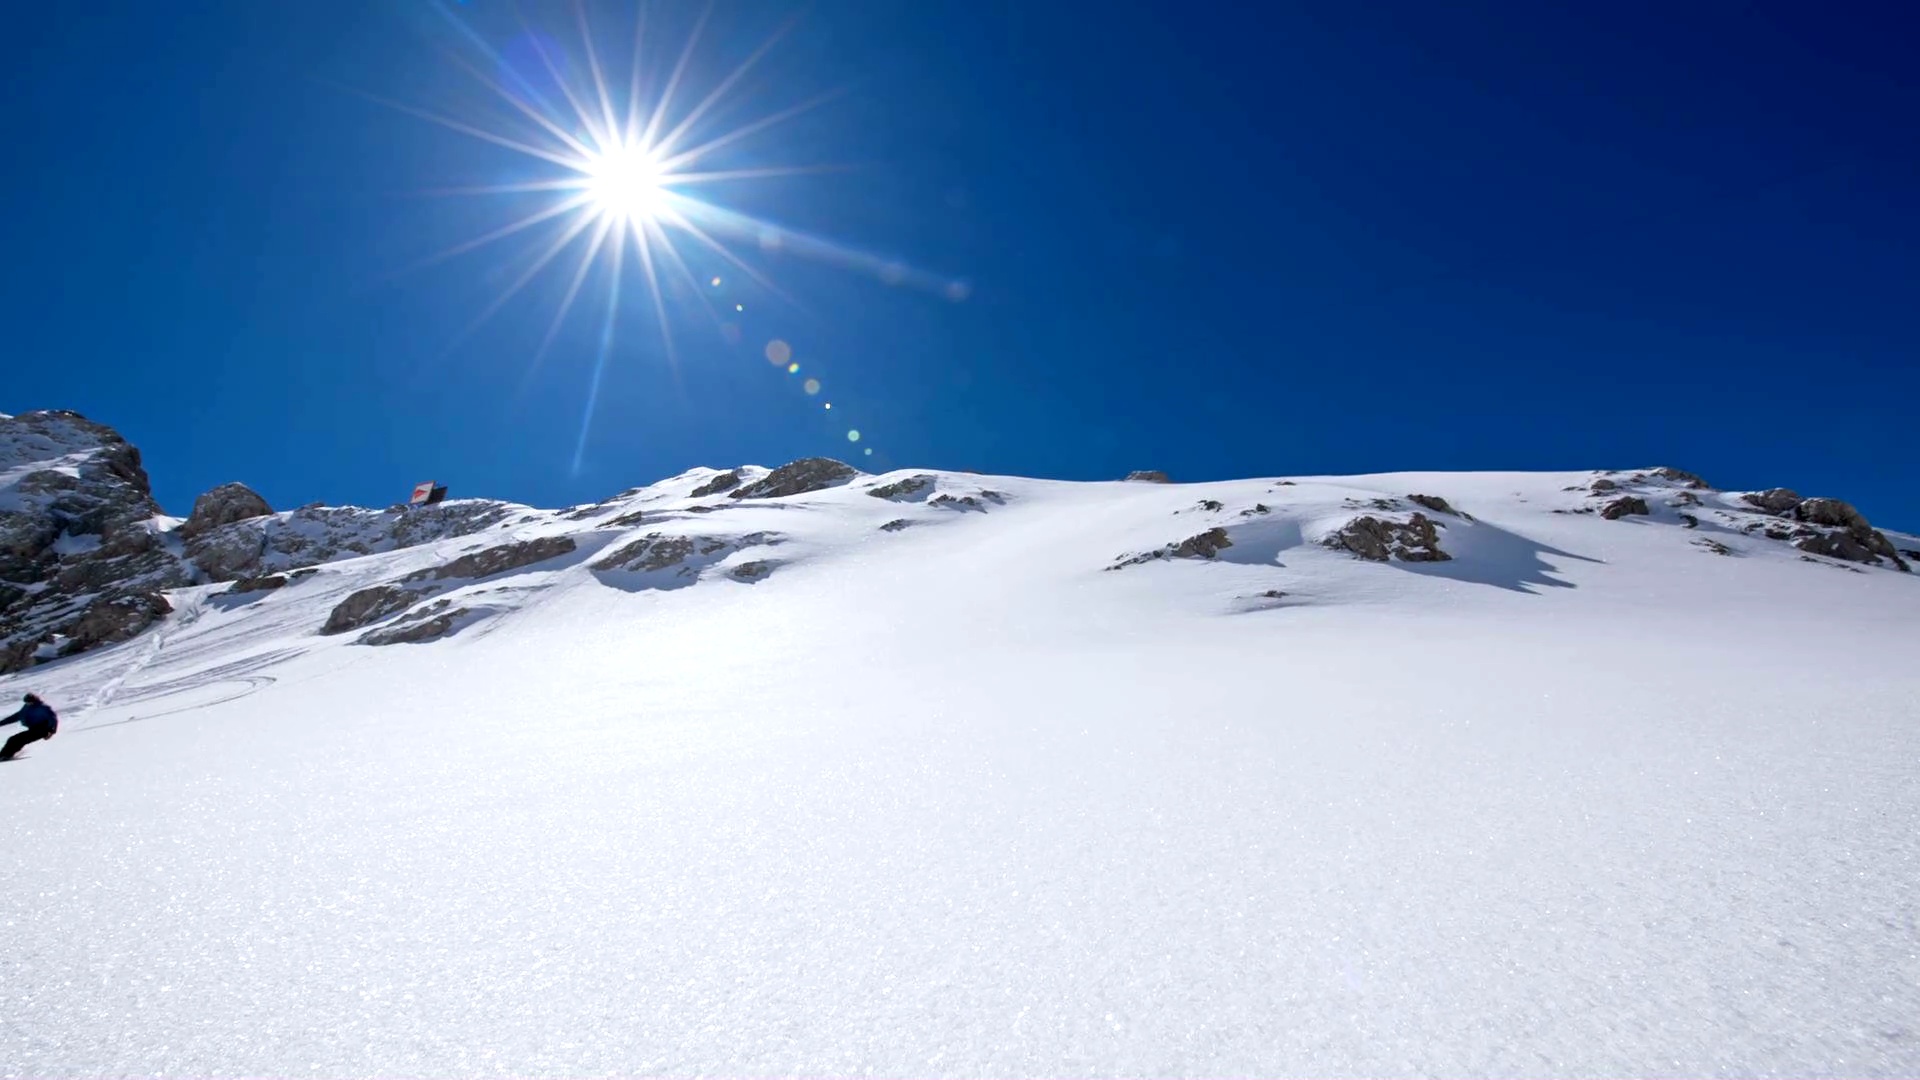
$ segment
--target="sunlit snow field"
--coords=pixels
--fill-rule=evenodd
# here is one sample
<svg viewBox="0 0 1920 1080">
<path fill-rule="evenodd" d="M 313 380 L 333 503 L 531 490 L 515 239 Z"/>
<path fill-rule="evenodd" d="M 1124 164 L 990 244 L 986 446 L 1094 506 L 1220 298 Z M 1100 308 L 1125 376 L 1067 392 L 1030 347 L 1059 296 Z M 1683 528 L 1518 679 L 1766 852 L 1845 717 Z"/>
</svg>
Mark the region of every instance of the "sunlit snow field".
<svg viewBox="0 0 1920 1080">
<path fill-rule="evenodd" d="M 1575 513 L 1591 474 L 1413 474 L 1192 485 L 1070 484 L 946 473 L 916 499 L 873 499 L 856 485 L 698 514 L 698 471 L 608 504 L 653 515 L 623 530 L 540 511 L 487 534 L 342 562 L 264 596 L 182 589 L 162 627 L 121 646 L 0 680 L 6 701 L 34 689 L 62 711 L 61 734 L 0 768 L 0 1074 L 19 1075 L 885 1074 L 1910 1076 L 1920 1072 L 1920 580 L 1882 567 L 1857 572 L 1712 523 L 1684 530 L 1669 507 L 1615 522 Z M 565 532 L 580 542 L 572 556 L 461 588 L 481 618 L 442 642 L 374 647 L 315 633 L 344 595 L 489 543 Z M 1360 500 L 1440 494 L 1473 520 L 1435 513 L 1450 563 L 1370 563 L 1318 543 Z M 646 532 L 777 539 L 693 575 L 593 572 L 591 559 Z M 1218 557 L 1105 568 L 1217 525 L 1234 539 Z M 771 565 L 753 584 L 723 573 L 748 557 Z M 979 504 L 931 504 L 936 489 Z"/>
</svg>

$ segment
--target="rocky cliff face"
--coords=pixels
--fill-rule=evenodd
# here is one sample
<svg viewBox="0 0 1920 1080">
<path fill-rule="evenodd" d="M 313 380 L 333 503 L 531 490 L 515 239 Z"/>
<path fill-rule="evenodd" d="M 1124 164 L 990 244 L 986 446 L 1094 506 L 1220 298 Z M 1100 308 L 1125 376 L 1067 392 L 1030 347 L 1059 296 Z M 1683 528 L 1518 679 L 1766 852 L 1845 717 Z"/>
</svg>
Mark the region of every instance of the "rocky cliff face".
<svg viewBox="0 0 1920 1080">
<path fill-rule="evenodd" d="M 47 411 L 0 419 L 0 673 L 14 671 L 42 660 L 129 638 L 171 610 L 160 590 L 190 583 L 193 575 L 170 549 L 138 450 L 113 430 L 71 412 Z"/>
<path fill-rule="evenodd" d="M 135 636 L 172 611 L 164 591 L 188 585 L 250 578 L 481 531 L 525 508 L 488 500 L 463 500 L 407 512 L 313 506 L 276 514 L 262 497 L 240 483 L 224 484 L 199 497 L 185 522 L 165 517 L 154 500 L 139 451 L 112 429 L 65 410 L 0 416 L 0 675 Z"/>
</svg>

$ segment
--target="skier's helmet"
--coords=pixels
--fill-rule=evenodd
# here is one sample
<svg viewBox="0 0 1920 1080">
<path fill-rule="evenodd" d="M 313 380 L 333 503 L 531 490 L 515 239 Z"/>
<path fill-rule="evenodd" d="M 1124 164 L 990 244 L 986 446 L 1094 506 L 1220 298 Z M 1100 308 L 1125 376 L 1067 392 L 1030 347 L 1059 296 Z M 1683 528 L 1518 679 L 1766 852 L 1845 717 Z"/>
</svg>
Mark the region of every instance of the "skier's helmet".
<svg viewBox="0 0 1920 1080">
<path fill-rule="evenodd" d="M 34 694 L 30 692 L 23 695 L 23 699 L 24 703 L 30 705 L 42 704 L 42 700 Z"/>
</svg>

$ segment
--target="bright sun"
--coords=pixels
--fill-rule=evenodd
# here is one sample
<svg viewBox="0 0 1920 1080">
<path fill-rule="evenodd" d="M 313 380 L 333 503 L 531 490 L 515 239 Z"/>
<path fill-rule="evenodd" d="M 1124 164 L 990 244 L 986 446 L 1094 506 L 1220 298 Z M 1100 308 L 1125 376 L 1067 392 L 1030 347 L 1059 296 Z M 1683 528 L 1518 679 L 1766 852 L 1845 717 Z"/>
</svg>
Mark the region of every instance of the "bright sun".
<svg viewBox="0 0 1920 1080">
<path fill-rule="evenodd" d="M 595 209 L 605 217 L 629 224 L 642 224 L 656 219 L 666 207 L 667 193 L 663 187 L 666 177 L 652 155 L 638 145 L 620 142 L 587 160 L 583 170 L 587 179 L 586 190 Z"/>
</svg>

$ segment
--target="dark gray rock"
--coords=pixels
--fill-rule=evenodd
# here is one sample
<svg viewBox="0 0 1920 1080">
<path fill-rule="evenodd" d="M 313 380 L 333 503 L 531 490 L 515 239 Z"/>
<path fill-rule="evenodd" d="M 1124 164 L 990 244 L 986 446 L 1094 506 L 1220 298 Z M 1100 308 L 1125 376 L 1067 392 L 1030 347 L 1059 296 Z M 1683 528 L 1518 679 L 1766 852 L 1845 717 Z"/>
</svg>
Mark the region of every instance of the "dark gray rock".
<svg viewBox="0 0 1920 1080">
<path fill-rule="evenodd" d="M 1117 570 L 1126 567 L 1169 558 L 1215 559 L 1220 551 L 1233 546 L 1231 539 L 1225 528 L 1217 527 L 1175 543 L 1171 543 L 1152 551 L 1122 557 L 1106 569 Z"/>
<path fill-rule="evenodd" d="M 811 492 L 841 485 L 859 476 L 859 471 L 850 465 L 830 458 L 817 457 L 799 460 L 777 468 L 760 480 L 733 491 L 730 497 L 736 499 L 756 499 L 775 498 Z"/>
<path fill-rule="evenodd" d="M 1412 502 L 1434 512 L 1444 513 L 1458 516 L 1458 512 L 1443 497 L 1421 494 L 1411 494 L 1406 497 Z"/>
<path fill-rule="evenodd" d="M 1167 472 L 1156 470 L 1136 470 L 1128 474 L 1125 480 L 1129 482 L 1138 482 L 1167 484 L 1171 482 Z"/>
<path fill-rule="evenodd" d="M 1817 525 L 1844 528 L 1869 527 L 1867 519 L 1848 503 L 1837 499 L 1816 497 L 1803 500 L 1791 509 L 1792 516 L 1797 520 Z"/>
<path fill-rule="evenodd" d="M 442 599 L 429 606 L 416 616 L 401 620 L 390 626 L 374 629 L 357 640 L 358 644 L 375 646 L 422 643 L 442 638 L 453 632 L 471 612 L 467 609 L 452 607 L 450 601 Z"/>
<path fill-rule="evenodd" d="M 334 635 L 357 629 L 407 608 L 422 597 L 420 592 L 391 585 L 380 585 L 353 592 L 333 609 L 320 632 L 326 635 Z"/>
<path fill-rule="evenodd" d="M 703 498 L 731 490 L 739 486 L 742 478 L 738 470 L 731 470 L 717 475 L 693 490 L 690 497 Z"/>
<path fill-rule="evenodd" d="M 274 574 L 256 577 L 237 579 L 224 592 L 230 595 L 237 595 L 275 590 L 285 587 L 290 581 L 286 575 Z"/>
<path fill-rule="evenodd" d="M 1811 526 L 1802 526 L 1791 533 L 1793 545 L 1801 551 L 1851 562 L 1878 565 L 1885 561 L 1898 571 L 1910 572 L 1910 566 L 1884 534 L 1872 528 L 1863 520 L 1847 528 L 1822 529 Z"/>
<path fill-rule="evenodd" d="M 154 602 L 161 590 L 191 583 L 193 572 L 169 553 L 155 534 L 160 507 L 154 502 L 138 450 L 111 429 L 68 411 L 39 411 L 0 419 L 0 469 L 17 476 L 0 517 L 0 675 L 44 660 L 123 640 L 158 618 Z"/>
<path fill-rule="evenodd" d="M 767 561 L 755 560 L 742 563 L 728 570 L 728 576 L 737 581 L 746 582 L 754 582 L 764 579 L 772 573 L 773 565 Z"/>
<path fill-rule="evenodd" d="M 571 536 L 551 536 L 501 545 L 463 556 L 439 567 L 410 574 L 404 579 L 409 582 L 430 579 L 467 578 L 485 578 L 554 559 L 576 551 L 577 544 Z"/>
<path fill-rule="evenodd" d="M 1769 513 L 1776 514 L 1784 514 L 1793 510 L 1802 500 L 1798 494 L 1789 489 L 1775 488 L 1764 491 L 1744 493 L 1740 497 L 1743 502 Z"/>
<path fill-rule="evenodd" d="M 113 597 L 97 601 L 87 607 L 79 619 L 63 630 L 70 642 L 63 655 L 69 655 L 101 645 L 119 643 L 130 639 L 173 611 L 171 604 L 158 591 Z"/>
<path fill-rule="evenodd" d="M 1702 478 L 1695 474 L 1670 467 L 1661 466 L 1652 470 L 1652 475 L 1687 488 L 1702 490 L 1711 490 L 1710 486 Z"/>
<path fill-rule="evenodd" d="M 888 499 L 896 499 L 911 496 L 932 487 L 937 479 L 934 475 L 927 474 L 918 474 L 889 483 L 876 486 L 868 490 L 867 494 L 875 498 Z"/>
<path fill-rule="evenodd" d="M 665 536 L 655 533 L 625 545 L 591 564 L 591 568 L 598 571 L 622 571 L 655 572 L 680 563 L 694 553 L 696 538 L 684 536 Z"/>
<path fill-rule="evenodd" d="M 1226 530 L 1221 527 L 1216 527 L 1177 543 L 1170 553 L 1172 557 L 1214 559 L 1219 551 L 1231 547 L 1232 542 Z"/>
<path fill-rule="evenodd" d="M 1650 508 L 1643 498 L 1636 496 L 1622 496 L 1607 503 L 1600 511 L 1601 516 L 1608 520 L 1617 520 L 1630 515 L 1650 515 Z"/>
<path fill-rule="evenodd" d="M 1325 540 L 1326 546 L 1345 550 L 1363 559 L 1384 562 L 1392 558 L 1410 562 L 1433 562 L 1450 560 L 1452 556 L 1440 548 L 1440 538 L 1435 523 L 1423 514 L 1415 511 L 1406 522 L 1363 516 L 1352 519 Z"/>
<path fill-rule="evenodd" d="M 243 526 L 233 528 L 218 528 L 189 539 L 184 546 L 186 556 L 206 579 L 213 581 L 232 580 L 247 576 L 256 576 L 267 553 L 267 530 Z"/>
<path fill-rule="evenodd" d="M 184 540 L 189 540 L 209 531 L 240 521 L 272 514 L 272 508 L 261 496 L 243 484 L 232 482 L 214 488 L 198 497 L 186 522 L 179 528 L 179 536 Z"/>
</svg>

